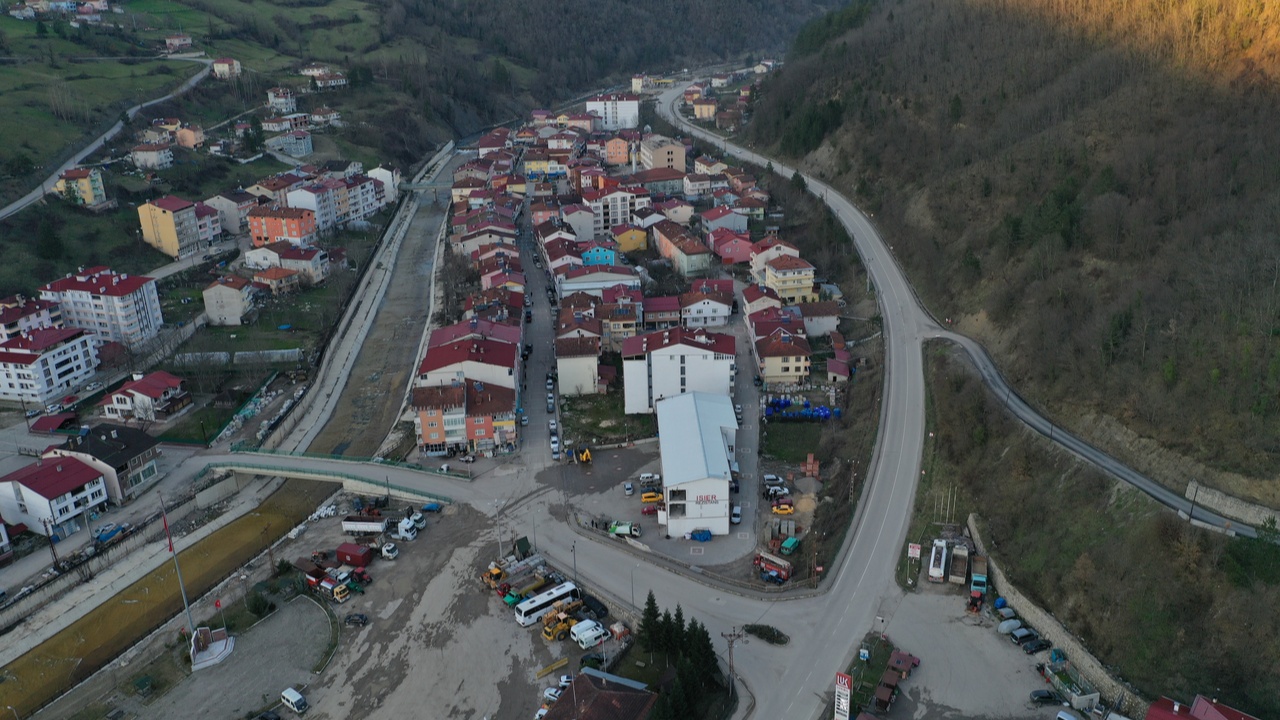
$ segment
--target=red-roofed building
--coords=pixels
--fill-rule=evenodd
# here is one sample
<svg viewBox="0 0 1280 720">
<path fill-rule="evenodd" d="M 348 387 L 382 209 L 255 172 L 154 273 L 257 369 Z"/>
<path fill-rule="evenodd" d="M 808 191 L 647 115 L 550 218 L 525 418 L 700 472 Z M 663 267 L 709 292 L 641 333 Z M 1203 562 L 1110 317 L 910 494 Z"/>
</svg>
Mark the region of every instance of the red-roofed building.
<svg viewBox="0 0 1280 720">
<path fill-rule="evenodd" d="M 250 233 L 254 246 L 259 247 L 270 243 L 283 241 L 298 245 L 309 245 L 314 242 L 318 229 L 315 212 L 309 209 L 292 208 L 274 204 L 259 206 L 251 209 L 247 215 Z"/>
<path fill-rule="evenodd" d="M 681 321 L 680 300 L 679 296 L 665 296 L 661 297 L 646 297 L 643 301 L 643 322 L 646 329 L 655 330 L 679 326 Z"/>
<path fill-rule="evenodd" d="M 747 285 L 742 292 L 743 303 L 742 312 L 748 316 L 769 307 L 778 308 L 782 307 L 782 301 L 773 290 L 762 285 Z"/>
<path fill-rule="evenodd" d="M 522 339 L 522 326 L 517 324 L 513 325 L 479 318 L 474 318 L 436 329 L 428 336 L 427 349 L 463 340 L 495 340 L 513 345 L 519 345 Z"/>
<path fill-rule="evenodd" d="M 73 458 L 47 458 L 0 478 L 0 513 L 9 525 L 24 524 L 30 530 L 40 535 L 64 538 L 89 527 L 89 513 L 105 511 L 107 501 L 107 493 L 104 474 L 85 463 Z"/>
<path fill-rule="evenodd" d="M 62 173 L 53 187 L 53 192 L 66 199 L 76 204 L 90 208 L 96 208 L 108 202 L 101 171 L 97 168 L 73 168 Z"/>
<path fill-rule="evenodd" d="M 185 380 L 164 371 L 158 371 L 145 375 L 136 372 L 130 381 L 110 393 L 98 403 L 105 417 L 115 420 L 127 420 L 132 419 L 144 422 L 152 422 L 172 416 L 191 404 L 191 397 L 185 387 Z"/>
<path fill-rule="evenodd" d="M 215 326 L 239 326 L 254 309 L 257 291 L 249 280 L 236 276 L 221 276 L 202 291 L 208 324 Z"/>
<path fill-rule="evenodd" d="M 674 328 L 653 332 L 627 339 L 622 344 L 625 413 L 653 413 L 655 401 L 689 392 L 703 392 L 729 396 L 736 373 L 736 342 L 734 336 L 697 329 Z"/>
<path fill-rule="evenodd" d="M 477 380 L 487 385 L 514 388 L 520 374 L 520 355 L 516 346 L 495 340 L 461 340 L 429 348 L 418 369 L 415 383 L 417 387 L 445 386 L 466 379 Z"/>
<path fill-rule="evenodd" d="M 757 374 L 767 383 L 780 383 L 786 385 L 794 385 L 807 382 L 809 376 L 812 351 L 806 339 L 800 334 L 792 333 L 780 328 L 755 343 L 753 347 L 757 364 Z"/>
<path fill-rule="evenodd" d="M 272 267 L 255 272 L 253 276 L 254 283 L 263 286 L 273 297 L 293 292 L 299 287 L 301 276 L 298 271 L 279 267 Z"/>
<path fill-rule="evenodd" d="M 415 413 L 415 429 L 421 453 L 431 456 L 446 456 L 450 451 L 485 454 L 514 451 L 518 437 L 515 392 L 513 388 L 491 385 L 465 377 L 448 385 L 413 388 L 411 395 L 411 405 Z"/>
<path fill-rule="evenodd" d="M 750 260 L 751 268 L 751 273 L 757 282 L 762 282 L 765 274 L 765 266 L 770 260 L 783 255 L 788 255 L 794 257 L 799 257 L 799 250 L 793 245 L 774 236 L 770 236 L 756 242 L 752 247 Z"/>
<path fill-rule="evenodd" d="M 155 338 L 163 321 L 155 280 L 149 277 L 124 274 L 101 266 L 81 269 L 75 273 L 40 287 L 41 300 L 57 303 L 61 309 L 63 322 L 68 326 L 81 327 L 92 331 L 104 340 L 119 342 L 131 348 L 136 348 Z"/>
<path fill-rule="evenodd" d="M 748 233 L 734 231 L 727 228 L 720 228 L 710 232 L 708 236 L 709 245 L 715 254 L 720 258 L 722 263 L 726 265 L 749 262 L 753 245 Z"/>
<path fill-rule="evenodd" d="M 1230 707 L 1198 694 L 1190 706 L 1163 696 L 1150 706 L 1146 715 L 1147 720 L 1261 720 L 1256 717 Z"/>
<path fill-rule="evenodd" d="M 245 266 L 257 270 L 272 268 L 281 268 L 298 272 L 301 281 L 310 284 L 316 284 L 326 279 L 329 273 L 329 258 L 327 253 L 320 248 L 297 246 L 287 242 L 277 242 L 247 251 L 245 255 Z"/>
<path fill-rule="evenodd" d="M 562 396 L 574 396 L 600 393 L 599 370 L 599 357 L 601 345 L 597 337 L 581 336 L 559 337 L 555 342 L 555 352 L 558 387 Z"/>
<path fill-rule="evenodd" d="M 764 268 L 763 284 L 772 289 L 785 304 L 795 304 L 813 302 L 817 300 L 817 294 L 814 289 L 815 268 L 812 264 L 798 257 L 787 255 L 780 255 L 765 263 Z"/>
<path fill-rule="evenodd" d="M 839 332 L 832 332 L 831 337 L 833 357 L 826 361 L 826 373 L 828 382 L 835 383 L 849 382 L 854 372 L 854 362 L 851 353 L 847 348 L 845 340 Z"/>
<path fill-rule="evenodd" d="M 728 206 L 722 205 L 700 213 L 700 223 L 704 233 L 709 233 L 718 229 L 726 229 L 740 233 L 747 233 L 748 225 L 747 216 L 736 213 Z"/>
<path fill-rule="evenodd" d="M 56 302 L 40 299 L 33 299 L 18 295 L 0 299 L 0 343 L 19 336 L 24 332 L 37 329 L 63 326 L 61 308 Z"/>
<path fill-rule="evenodd" d="M 143 240 L 161 252 L 176 259 L 188 257 L 200 251 L 200 229 L 195 204 L 174 196 L 165 196 L 140 205 L 137 209 Z"/>
<path fill-rule="evenodd" d="M 683 325 L 689 328 L 722 326 L 727 324 L 733 305 L 732 294 L 714 291 L 692 291 L 681 294 L 679 298 L 681 309 L 681 320 Z"/>
<path fill-rule="evenodd" d="M 93 376 L 99 364 L 97 349 L 100 340 L 90 332 L 79 328 L 44 328 L 29 330 L 0 344 L 0 399 L 28 403 L 40 408 L 52 400 L 81 386 Z"/>
</svg>

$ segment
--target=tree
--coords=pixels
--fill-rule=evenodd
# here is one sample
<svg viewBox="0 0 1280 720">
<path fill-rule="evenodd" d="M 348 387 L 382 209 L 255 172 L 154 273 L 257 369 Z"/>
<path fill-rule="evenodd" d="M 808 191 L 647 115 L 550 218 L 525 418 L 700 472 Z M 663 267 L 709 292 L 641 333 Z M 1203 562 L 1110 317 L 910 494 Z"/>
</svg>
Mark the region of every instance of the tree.
<svg viewBox="0 0 1280 720">
<path fill-rule="evenodd" d="M 681 607 L 678 603 L 676 610 L 673 616 L 672 626 L 670 630 L 672 638 L 672 645 L 671 652 L 684 656 L 686 651 L 686 633 L 685 618 Z"/>
<path fill-rule="evenodd" d="M 648 594 L 642 616 L 636 630 L 637 643 L 647 652 L 653 653 L 656 649 L 657 637 L 661 618 L 654 594 L 651 589 Z"/>
<path fill-rule="evenodd" d="M 245 132 L 244 139 L 247 150 L 251 153 L 255 153 L 261 151 L 264 145 L 265 139 L 261 121 L 258 116 L 252 115 L 250 121 L 250 128 Z"/>
<path fill-rule="evenodd" d="M 36 36 L 40 38 L 46 38 L 48 35 L 48 29 L 43 21 L 37 21 L 36 28 Z"/>
<path fill-rule="evenodd" d="M 36 253 L 42 259 L 51 260 L 60 258 L 63 253 L 62 243 L 50 217 L 46 216 L 41 219 L 38 229 Z"/>
<path fill-rule="evenodd" d="M 656 634 L 656 643 L 658 651 L 666 655 L 672 654 L 679 639 L 673 634 L 674 622 L 670 610 L 664 610 L 658 625 L 659 630 Z"/>
<path fill-rule="evenodd" d="M 35 170 L 35 165 L 31 158 L 25 153 L 20 152 L 6 160 L 4 164 L 5 170 L 9 175 L 16 177 L 27 175 Z"/>
<path fill-rule="evenodd" d="M 805 192 L 807 189 L 807 182 L 798 170 L 793 173 L 790 181 L 793 188 L 799 192 Z"/>
<path fill-rule="evenodd" d="M 691 619 L 685 633 L 685 655 L 696 670 L 698 677 L 705 687 L 711 685 L 719 675 L 719 667 L 717 658 L 711 638 L 705 626 L 696 619 Z"/>
<path fill-rule="evenodd" d="M 949 115 L 952 123 L 956 123 L 959 122 L 963 115 L 963 104 L 961 99 L 957 93 L 951 98 L 949 108 Z"/>
</svg>

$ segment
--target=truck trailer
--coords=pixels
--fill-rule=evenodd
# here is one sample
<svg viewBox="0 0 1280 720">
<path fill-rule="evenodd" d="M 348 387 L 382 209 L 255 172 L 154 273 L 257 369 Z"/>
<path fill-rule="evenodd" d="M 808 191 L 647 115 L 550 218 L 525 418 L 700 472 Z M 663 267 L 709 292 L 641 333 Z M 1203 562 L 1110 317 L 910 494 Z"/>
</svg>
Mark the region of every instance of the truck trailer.
<svg viewBox="0 0 1280 720">
<path fill-rule="evenodd" d="M 342 524 L 343 531 L 349 535 L 377 534 L 386 532 L 391 522 L 389 518 L 374 516 L 352 515 L 344 517 Z"/>
<path fill-rule="evenodd" d="M 967 582 L 967 577 L 969 561 L 969 553 L 967 545 L 958 542 L 954 547 L 951 554 L 951 561 L 948 579 L 950 583 L 963 586 Z"/>
</svg>

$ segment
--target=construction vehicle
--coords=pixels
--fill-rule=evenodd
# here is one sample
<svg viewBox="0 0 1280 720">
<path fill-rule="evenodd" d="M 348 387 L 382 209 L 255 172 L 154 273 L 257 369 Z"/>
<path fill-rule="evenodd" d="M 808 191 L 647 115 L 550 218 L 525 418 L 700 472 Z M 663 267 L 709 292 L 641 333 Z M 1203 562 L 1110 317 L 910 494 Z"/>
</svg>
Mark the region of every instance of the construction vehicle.
<svg viewBox="0 0 1280 720">
<path fill-rule="evenodd" d="M 753 563 L 762 573 L 775 572 L 784 581 L 789 580 L 793 572 L 793 568 L 792 563 L 780 557 L 767 552 L 758 552 L 754 558 Z"/>
<path fill-rule="evenodd" d="M 527 583 L 517 589 L 509 590 L 504 597 L 504 603 L 510 607 L 513 607 L 525 599 L 548 585 L 550 581 L 545 577 L 539 574 L 534 574 Z"/>
<path fill-rule="evenodd" d="M 988 590 L 987 567 L 987 558 L 984 556 L 974 555 L 971 559 L 971 592 L 977 592 L 985 596 Z"/>
<path fill-rule="evenodd" d="M 540 555 L 535 553 L 521 560 L 501 561 L 490 563 L 488 570 L 483 574 L 481 579 L 484 584 L 491 589 L 497 590 L 500 584 L 507 581 L 510 577 L 519 575 L 522 569 L 526 569 L 531 572 L 538 567 L 545 565 L 545 561 Z"/>
<path fill-rule="evenodd" d="M 542 635 L 544 640 L 549 642 L 553 640 L 560 641 L 568 637 L 572 629 L 579 621 L 576 616 L 565 612 L 560 612 L 553 615 L 554 622 L 544 625 Z"/>
<path fill-rule="evenodd" d="M 563 614 L 573 614 L 582 609 L 585 602 L 581 599 L 568 599 L 559 601 L 549 607 L 543 616 L 543 626 L 557 622 L 558 615 Z"/>
<path fill-rule="evenodd" d="M 346 583 L 340 583 L 336 580 L 332 578 L 326 578 L 318 583 L 315 587 L 316 592 L 327 599 L 340 604 L 346 601 L 350 598 L 350 590 Z"/>
</svg>

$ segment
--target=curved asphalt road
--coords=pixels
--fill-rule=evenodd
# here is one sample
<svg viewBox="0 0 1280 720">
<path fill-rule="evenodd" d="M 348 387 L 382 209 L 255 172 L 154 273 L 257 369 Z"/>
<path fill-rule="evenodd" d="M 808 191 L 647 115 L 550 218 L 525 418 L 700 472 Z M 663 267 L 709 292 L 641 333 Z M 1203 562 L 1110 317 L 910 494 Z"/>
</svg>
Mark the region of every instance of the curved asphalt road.
<svg viewBox="0 0 1280 720">
<path fill-rule="evenodd" d="M 1212 526 L 1231 529 L 1239 534 L 1251 537 L 1257 536 L 1251 527 L 1225 518 L 1193 503 L 1052 423 L 1013 390 L 983 347 L 972 339 L 944 329 L 935 322 L 919 301 L 887 246 L 867 217 L 834 188 L 814 177 L 801 172 L 811 193 L 823 199 L 849 232 L 880 295 L 880 301 L 888 343 L 886 363 L 894 375 L 910 374 L 913 383 L 924 384 L 922 372 L 918 372 L 921 341 L 933 338 L 945 339 L 962 347 L 973 361 L 990 390 L 1006 400 L 1007 408 L 1027 426 L 1112 476 L 1137 488 L 1165 506 Z M 763 167 L 772 162 L 776 172 L 788 176 L 795 172 L 793 168 L 735 145 L 694 126 L 673 110 L 673 103 L 684 92 L 682 87 L 660 95 L 658 110 L 667 120 L 679 125 L 692 134 L 722 146 L 726 153 Z M 891 376 L 885 398 L 886 411 L 909 398 L 895 393 Z M 924 415 L 923 400 L 900 409 L 911 416 Z M 881 436 L 899 431 L 901 427 L 881 422 Z M 910 355 L 909 366 L 901 365 L 905 355 Z"/>
<path fill-rule="evenodd" d="M 86 157 L 99 149 L 122 129 L 123 124 L 119 120 L 103 134 L 78 152 L 56 169 L 44 180 L 40 186 L 18 200 L 0 209 L 0 220 L 18 212 L 42 198 L 46 192 L 46 186 L 52 187 L 62 173 L 76 166 Z M 135 106 L 126 111 L 131 119 L 144 108 L 170 99 L 186 92 L 202 81 L 211 71 L 212 60 L 207 58 L 176 57 L 167 59 L 183 60 L 200 63 L 205 66 L 198 73 L 187 80 L 169 94 Z"/>
</svg>

